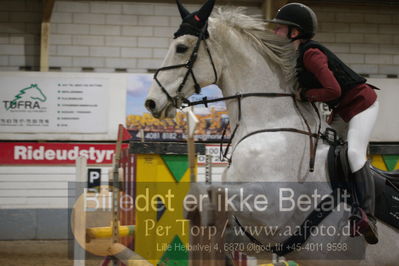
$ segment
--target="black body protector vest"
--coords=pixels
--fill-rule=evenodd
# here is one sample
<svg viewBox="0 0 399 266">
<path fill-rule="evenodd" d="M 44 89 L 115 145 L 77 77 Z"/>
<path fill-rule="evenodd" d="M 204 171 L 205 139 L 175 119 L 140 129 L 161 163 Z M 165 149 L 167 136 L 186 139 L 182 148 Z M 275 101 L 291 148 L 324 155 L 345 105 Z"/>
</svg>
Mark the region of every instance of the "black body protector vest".
<svg viewBox="0 0 399 266">
<path fill-rule="evenodd" d="M 328 66 L 334 75 L 340 86 L 342 90 L 341 97 L 333 101 L 327 102 L 328 106 L 333 109 L 339 104 L 340 100 L 344 94 L 355 86 L 366 82 L 366 79 L 356 73 L 339 59 L 335 54 L 319 43 L 310 39 L 307 43 L 302 43 L 299 47 L 299 55 L 297 61 L 297 76 L 299 84 L 304 91 L 314 88 L 321 88 L 323 87 L 315 76 L 310 72 L 305 69 L 303 61 L 304 54 L 308 49 L 313 48 L 317 48 L 323 52 L 327 56 L 328 60 Z"/>
</svg>

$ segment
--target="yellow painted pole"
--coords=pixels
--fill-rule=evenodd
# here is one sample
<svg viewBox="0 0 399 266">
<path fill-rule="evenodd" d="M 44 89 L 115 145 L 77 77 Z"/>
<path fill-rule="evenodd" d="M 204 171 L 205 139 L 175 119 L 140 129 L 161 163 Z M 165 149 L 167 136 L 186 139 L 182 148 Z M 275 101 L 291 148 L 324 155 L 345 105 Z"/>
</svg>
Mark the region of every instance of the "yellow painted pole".
<svg viewBox="0 0 399 266">
<path fill-rule="evenodd" d="M 141 256 L 120 243 L 114 243 L 109 249 L 109 253 L 116 257 L 119 261 L 123 262 L 125 265 L 130 266 L 151 266 L 153 265 Z"/>
<path fill-rule="evenodd" d="M 97 227 L 87 228 L 86 231 L 86 241 L 89 242 L 93 239 L 106 238 L 111 238 L 112 236 L 112 232 L 113 228 L 110 226 L 106 227 Z M 122 237 L 133 235 L 135 230 L 135 226 L 133 225 L 127 225 L 123 226 L 119 226 L 119 236 Z"/>
</svg>

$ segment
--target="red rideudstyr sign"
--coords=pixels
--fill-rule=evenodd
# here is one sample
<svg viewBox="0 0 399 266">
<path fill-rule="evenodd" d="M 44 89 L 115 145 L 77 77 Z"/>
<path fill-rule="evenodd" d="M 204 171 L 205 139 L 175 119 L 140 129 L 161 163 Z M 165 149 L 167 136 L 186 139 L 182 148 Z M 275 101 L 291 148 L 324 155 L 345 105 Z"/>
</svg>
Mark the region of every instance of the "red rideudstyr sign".
<svg viewBox="0 0 399 266">
<path fill-rule="evenodd" d="M 14 142 L 10 143 L 0 143 L 0 164 L 3 165 L 7 164 L 20 165 L 37 165 L 44 164 L 42 165 L 55 164 L 75 164 L 78 157 L 82 156 L 88 158 L 88 164 L 112 164 L 112 159 L 115 149 L 115 144 L 91 144 L 69 143 L 21 143 Z M 123 144 L 122 148 L 127 148 L 129 144 Z"/>
</svg>

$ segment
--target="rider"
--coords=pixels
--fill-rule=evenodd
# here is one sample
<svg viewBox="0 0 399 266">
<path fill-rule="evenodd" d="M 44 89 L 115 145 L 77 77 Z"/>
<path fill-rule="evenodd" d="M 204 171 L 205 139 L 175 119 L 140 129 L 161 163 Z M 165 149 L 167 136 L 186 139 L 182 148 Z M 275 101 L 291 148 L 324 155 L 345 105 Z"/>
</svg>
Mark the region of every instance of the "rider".
<svg viewBox="0 0 399 266">
<path fill-rule="evenodd" d="M 274 31 L 276 34 L 290 39 L 298 52 L 297 67 L 297 75 L 300 88 L 297 94 L 300 98 L 313 102 L 324 102 L 333 110 L 333 114 L 338 114 L 348 125 L 347 139 L 348 143 L 348 158 L 355 187 L 356 196 L 359 202 L 360 208 L 354 208 L 351 218 L 359 232 L 364 235 L 367 242 L 375 245 L 378 241 L 376 222 L 374 215 L 375 204 L 374 181 L 370 172 L 366 154 L 368 142 L 378 114 L 378 105 L 377 96 L 373 89 L 374 87 L 366 83 L 366 79 L 357 74 L 340 60 L 337 56 L 325 47 L 312 39 L 317 31 L 317 17 L 311 8 L 299 3 L 290 3 L 279 9 L 275 18 L 268 21 L 276 24 Z"/>
</svg>

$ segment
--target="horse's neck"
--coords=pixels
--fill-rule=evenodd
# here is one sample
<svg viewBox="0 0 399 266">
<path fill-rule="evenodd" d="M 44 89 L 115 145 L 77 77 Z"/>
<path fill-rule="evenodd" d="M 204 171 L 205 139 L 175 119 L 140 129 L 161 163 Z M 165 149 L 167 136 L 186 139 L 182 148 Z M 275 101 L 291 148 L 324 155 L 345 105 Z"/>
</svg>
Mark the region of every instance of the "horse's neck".
<svg viewBox="0 0 399 266">
<path fill-rule="evenodd" d="M 224 96 L 253 92 L 267 92 L 290 93 L 290 85 L 284 79 L 275 66 L 268 64 L 262 55 L 259 54 L 253 46 L 246 43 L 239 43 L 239 41 L 229 40 L 227 44 L 222 43 L 224 58 L 224 69 L 219 85 L 223 92 Z M 282 127 L 289 127 L 301 126 L 291 97 L 265 98 L 267 97 L 250 97 L 241 100 L 241 120 L 239 121 L 239 114 L 238 100 L 232 100 L 227 102 L 227 107 L 229 114 L 232 129 L 240 121 L 240 131 L 238 134 L 243 135 L 258 129 Z M 228 40 L 221 40 L 222 42 Z"/>
</svg>

